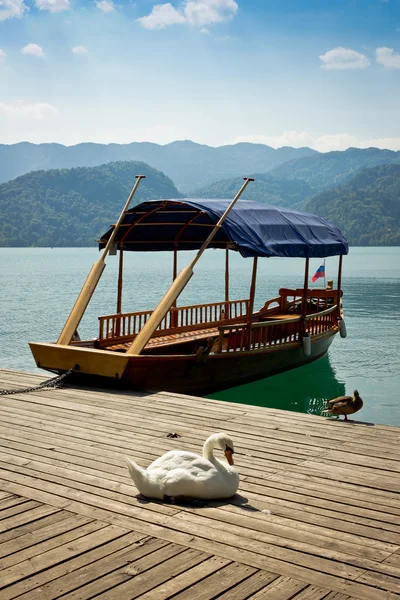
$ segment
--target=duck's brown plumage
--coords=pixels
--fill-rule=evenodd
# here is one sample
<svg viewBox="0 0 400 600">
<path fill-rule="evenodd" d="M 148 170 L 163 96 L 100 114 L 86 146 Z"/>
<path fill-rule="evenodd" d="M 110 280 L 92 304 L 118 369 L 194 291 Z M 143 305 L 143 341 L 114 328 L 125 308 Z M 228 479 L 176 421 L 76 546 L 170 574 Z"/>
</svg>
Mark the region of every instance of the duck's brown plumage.
<svg viewBox="0 0 400 600">
<path fill-rule="evenodd" d="M 329 400 L 328 403 L 329 408 L 323 411 L 324 413 L 332 415 L 344 415 L 347 421 L 347 415 L 353 414 L 362 408 L 363 402 L 357 390 L 355 390 L 352 396 L 342 396 Z"/>
</svg>

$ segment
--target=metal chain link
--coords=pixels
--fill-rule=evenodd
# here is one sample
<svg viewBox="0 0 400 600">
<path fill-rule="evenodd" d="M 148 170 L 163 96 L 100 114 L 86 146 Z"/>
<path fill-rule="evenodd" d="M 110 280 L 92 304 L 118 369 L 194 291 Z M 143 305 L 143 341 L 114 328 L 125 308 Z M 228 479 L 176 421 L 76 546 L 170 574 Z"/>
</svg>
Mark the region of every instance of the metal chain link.
<svg viewBox="0 0 400 600">
<path fill-rule="evenodd" d="M 58 388 L 62 387 L 62 383 L 64 379 L 70 375 L 73 371 L 77 370 L 76 364 L 66 372 L 42 383 L 36 386 L 29 387 L 25 388 L 13 389 L 0 389 L 0 396 L 4 396 L 8 395 L 30 393 L 39 390 L 47 389 Z"/>
</svg>

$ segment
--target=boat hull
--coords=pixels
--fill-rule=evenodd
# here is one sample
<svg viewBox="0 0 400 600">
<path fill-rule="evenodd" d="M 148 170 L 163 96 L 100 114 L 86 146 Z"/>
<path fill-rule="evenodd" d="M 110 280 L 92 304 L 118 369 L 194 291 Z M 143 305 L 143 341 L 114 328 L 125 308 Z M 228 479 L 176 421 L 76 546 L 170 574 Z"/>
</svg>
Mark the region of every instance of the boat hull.
<svg viewBox="0 0 400 600">
<path fill-rule="evenodd" d="M 84 384 L 140 389 L 158 390 L 201 395 L 208 394 L 268 377 L 309 363 L 325 355 L 337 331 L 333 330 L 312 339 L 310 356 L 306 356 L 301 343 L 296 342 L 256 351 L 240 352 L 224 352 L 210 355 L 204 360 L 197 360 L 194 355 L 128 355 L 70 346 L 58 346 L 54 344 L 30 344 L 37 365 L 52 372 L 63 373 L 75 365 L 80 369 L 70 375 L 72 381 Z"/>
</svg>

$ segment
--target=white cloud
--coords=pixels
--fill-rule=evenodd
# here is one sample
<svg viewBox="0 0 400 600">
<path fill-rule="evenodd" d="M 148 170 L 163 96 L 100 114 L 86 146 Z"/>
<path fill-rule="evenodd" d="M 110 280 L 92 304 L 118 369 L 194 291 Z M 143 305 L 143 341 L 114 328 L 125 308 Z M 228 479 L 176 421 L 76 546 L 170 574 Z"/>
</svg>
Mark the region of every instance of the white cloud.
<svg viewBox="0 0 400 600">
<path fill-rule="evenodd" d="M 400 54 L 394 52 L 394 48 L 382 47 L 376 49 L 376 61 L 387 69 L 400 69 Z"/>
<path fill-rule="evenodd" d="M 45 54 L 42 48 L 38 45 L 34 43 L 29 43 L 21 49 L 21 53 L 25 55 L 29 55 L 39 57 L 43 57 L 46 55 Z"/>
<path fill-rule="evenodd" d="M 53 13 L 63 12 L 64 11 L 69 10 L 70 6 L 69 0 L 36 0 L 35 4 L 38 9 L 43 10 L 47 10 Z"/>
<path fill-rule="evenodd" d="M 148 16 L 142 17 L 137 19 L 142 26 L 148 29 L 160 29 L 169 25 L 185 23 L 185 18 L 169 3 L 154 6 L 151 12 Z"/>
<path fill-rule="evenodd" d="M 353 50 L 341 47 L 337 47 L 318 57 L 322 60 L 321 68 L 327 70 L 363 69 L 369 66 L 370 63 L 366 56 Z"/>
<path fill-rule="evenodd" d="M 17 102 L 13 103 L 0 103 L 0 115 L 8 117 L 18 117 L 16 118 L 25 117 L 37 120 L 43 120 L 50 117 L 54 117 L 59 115 L 59 110 L 54 106 L 48 103 L 37 103 L 31 104 L 23 102 Z"/>
<path fill-rule="evenodd" d="M 238 4 L 233 0 L 187 0 L 184 9 L 184 14 L 187 22 L 194 25 L 205 25 L 232 19 L 238 9 Z"/>
<path fill-rule="evenodd" d="M 154 6 L 150 14 L 147 16 L 137 19 L 144 28 L 151 29 L 160 29 L 172 24 L 188 24 L 202 27 L 203 26 L 232 19 L 238 10 L 238 4 L 233 0 L 186 0 L 179 11 L 173 7 L 171 3 L 159 4 Z"/>
<path fill-rule="evenodd" d="M 340 134 L 326 134 L 315 139 L 313 143 L 312 147 L 320 152 L 327 152 L 337 150 L 344 150 L 351 147 L 368 147 L 370 145 L 369 143 L 365 146 L 354 136 L 345 132 Z"/>
<path fill-rule="evenodd" d="M 107 13 L 115 11 L 115 6 L 112 0 L 96 0 L 95 5 L 102 11 L 106 13 Z"/>
<path fill-rule="evenodd" d="M 400 138 L 379 138 L 373 139 L 368 141 L 363 147 L 375 147 L 383 149 L 388 149 L 396 151 L 400 149 Z"/>
<path fill-rule="evenodd" d="M 326 152 L 338 150 L 345 150 L 350 147 L 366 148 L 375 147 L 383 149 L 400 150 L 400 138 L 381 138 L 361 139 L 348 133 L 334 134 L 325 134 L 317 137 L 305 132 L 291 131 L 287 131 L 278 136 L 268 136 L 258 134 L 238 137 L 230 143 L 246 142 L 264 144 L 277 148 L 284 146 L 299 147 L 307 146 L 321 152 Z"/>
<path fill-rule="evenodd" d="M 28 8 L 24 3 L 23 0 L 0 0 L 0 22 L 5 20 L 9 18 L 16 18 L 21 17 Z"/>
<path fill-rule="evenodd" d="M 4 62 L 6 60 L 6 56 L 7 56 L 4 50 L 0 49 L 0 62 Z"/>
<path fill-rule="evenodd" d="M 78 46 L 74 46 L 72 49 L 72 53 L 75 55 L 86 55 L 88 52 L 84 45 L 80 45 Z"/>
</svg>

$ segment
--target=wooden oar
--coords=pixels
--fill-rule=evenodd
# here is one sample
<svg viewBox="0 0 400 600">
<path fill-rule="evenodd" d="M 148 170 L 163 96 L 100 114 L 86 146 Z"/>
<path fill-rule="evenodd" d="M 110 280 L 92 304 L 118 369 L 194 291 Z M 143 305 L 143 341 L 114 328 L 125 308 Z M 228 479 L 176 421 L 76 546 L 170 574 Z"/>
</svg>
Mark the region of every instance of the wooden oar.
<svg viewBox="0 0 400 600">
<path fill-rule="evenodd" d="M 99 260 L 93 265 L 90 271 L 72 310 L 57 341 L 58 345 L 68 345 L 78 327 L 105 267 L 106 266 L 105 259 L 113 243 L 121 223 L 140 182 L 146 176 L 138 175 L 136 177 L 137 181 L 132 189 L 123 209 Z"/>
<path fill-rule="evenodd" d="M 255 181 L 251 178 L 244 178 L 245 181 L 241 188 L 227 208 L 194 258 L 189 265 L 180 272 L 150 317 L 136 337 L 126 353 L 128 355 L 139 355 L 169 310 L 189 281 L 193 274 L 193 269 L 196 264 L 220 228 L 223 222 L 239 198 L 250 181 Z"/>
</svg>

